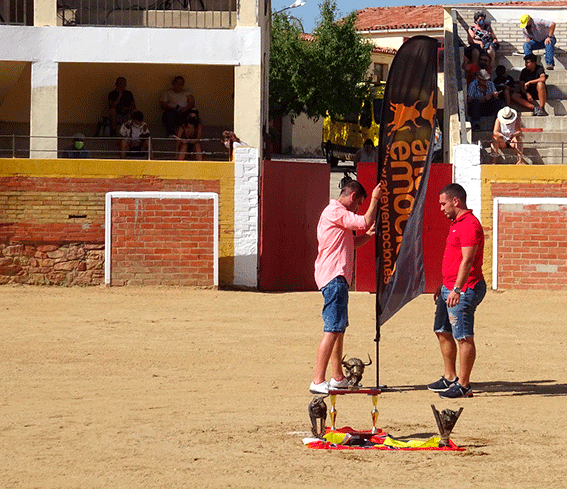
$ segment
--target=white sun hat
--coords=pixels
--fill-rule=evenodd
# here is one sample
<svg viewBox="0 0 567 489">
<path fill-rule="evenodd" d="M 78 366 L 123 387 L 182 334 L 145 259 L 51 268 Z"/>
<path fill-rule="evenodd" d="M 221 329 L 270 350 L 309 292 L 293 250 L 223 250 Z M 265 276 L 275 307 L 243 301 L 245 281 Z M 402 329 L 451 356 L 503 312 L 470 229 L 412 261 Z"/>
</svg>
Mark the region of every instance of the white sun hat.
<svg viewBox="0 0 567 489">
<path fill-rule="evenodd" d="M 517 116 L 517 111 L 507 106 L 501 109 L 500 109 L 497 115 L 499 121 L 503 124 L 511 124 L 516 120 Z"/>
</svg>

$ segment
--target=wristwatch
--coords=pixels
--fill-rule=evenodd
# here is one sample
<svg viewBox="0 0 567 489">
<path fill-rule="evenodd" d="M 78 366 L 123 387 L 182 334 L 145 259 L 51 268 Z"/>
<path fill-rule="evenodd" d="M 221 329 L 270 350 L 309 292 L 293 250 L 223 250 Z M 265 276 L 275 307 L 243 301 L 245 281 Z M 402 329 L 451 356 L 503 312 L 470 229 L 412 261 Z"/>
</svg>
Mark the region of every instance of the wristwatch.
<svg viewBox="0 0 567 489">
<path fill-rule="evenodd" d="M 452 291 L 457 293 L 460 294 L 461 292 L 461 288 L 456 286 L 454 286 L 452 290 Z"/>
</svg>

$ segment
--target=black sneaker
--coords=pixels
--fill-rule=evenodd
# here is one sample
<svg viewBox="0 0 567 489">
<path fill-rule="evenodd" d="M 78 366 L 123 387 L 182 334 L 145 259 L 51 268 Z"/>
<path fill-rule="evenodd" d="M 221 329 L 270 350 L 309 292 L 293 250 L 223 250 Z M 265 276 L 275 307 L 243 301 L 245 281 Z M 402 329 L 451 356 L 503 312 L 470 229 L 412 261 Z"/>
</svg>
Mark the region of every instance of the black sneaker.
<svg viewBox="0 0 567 489">
<path fill-rule="evenodd" d="M 456 380 L 449 389 L 444 392 L 440 392 L 439 395 L 442 398 L 456 398 L 469 397 L 473 397 L 473 393 L 472 388 L 470 385 L 468 387 L 464 387 L 459 383 Z"/>
<path fill-rule="evenodd" d="M 437 392 L 443 392 L 450 388 L 458 381 L 458 377 L 457 377 L 452 381 L 450 381 L 443 376 L 439 380 L 435 382 L 428 385 L 427 388 L 432 391 Z"/>
</svg>

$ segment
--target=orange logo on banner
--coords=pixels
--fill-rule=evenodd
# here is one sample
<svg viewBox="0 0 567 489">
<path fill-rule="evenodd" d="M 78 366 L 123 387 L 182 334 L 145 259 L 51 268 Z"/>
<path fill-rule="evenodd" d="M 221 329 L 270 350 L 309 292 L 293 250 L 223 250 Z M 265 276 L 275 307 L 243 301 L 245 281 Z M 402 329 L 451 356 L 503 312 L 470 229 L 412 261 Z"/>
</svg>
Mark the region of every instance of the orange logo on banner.
<svg viewBox="0 0 567 489">
<path fill-rule="evenodd" d="M 436 112 L 436 110 L 433 104 L 434 92 L 432 92 L 429 99 L 428 105 L 422 110 L 421 115 L 422 119 L 429 121 L 430 124 L 433 125 L 433 119 Z"/>
<path fill-rule="evenodd" d="M 392 127 L 387 135 L 390 136 L 395 131 L 409 130 L 411 128 L 405 123 L 412 122 L 417 126 L 416 120 L 422 113 L 415 107 L 419 101 L 417 101 L 411 106 L 407 106 L 403 104 L 397 104 L 390 102 L 390 108 L 394 113 L 393 121 L 387 124 Z"/>
</svg>

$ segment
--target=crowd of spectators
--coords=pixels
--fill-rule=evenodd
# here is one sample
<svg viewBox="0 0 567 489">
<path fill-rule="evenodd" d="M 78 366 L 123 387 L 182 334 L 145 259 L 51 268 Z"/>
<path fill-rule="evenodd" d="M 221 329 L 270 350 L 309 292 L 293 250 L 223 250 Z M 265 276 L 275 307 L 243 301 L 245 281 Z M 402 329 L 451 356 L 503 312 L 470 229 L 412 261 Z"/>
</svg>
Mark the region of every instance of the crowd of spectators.
<svg viewBox="0 0 567 489">
<path fill-rule="evenodd" d="M 108 95 L 108 111 L 99 124 L 96 136 L 113 137 L 119 138 L 119 153 L 121 158 L 128 158 L 151 157 L 150 136 L 150 127 L 144 120 L 144 114 L 137 109 L 134 94 L 127 89 L 127 79 L 121 76 L 116 79 L 114 88 Z M 168 137 L 172 141 L 176 159 L 180 160 L 191 159 L 199 161 L 203 159 L 202 134 L 202 126 L 199 112 L 196 108 L 194 96 L 185 88 L 185 79 L 181 76 L 177 76 L 173 79 L 171 88 L 166 90 L 159 101 L 160 107 L 163 111 L 161 119 Z M 73 144 L 63 150 L 63 157 L 68 158 L 91 158 L 91 152 L 85 146 L 85 136 L 81 133 L 77 133 L 72 136 Z M 228 145 L 225 132 L 220 140 L 231 150 L 234 145 L 241 144 L 239 139 L 231 131 Z"/>
<path fill-rule="evenodd" d="M 492 118 L 493 124 L 492 156 L 499 150 L 507 147 L 516 150 L 519 164 L 523 163 L 523 152 L 520 117 L 517 111 L 510 107 L 514 104 L 530 110 L 534 116 L 548 116 L 545 108 L 547 100 L 547 92 L 546 81 L 548 77 L 543 67 L 537 61 L 537 57 L 532 51 L 536 49 L 545 49 L 545 62 L 548 70 L 554 70 L 555 23 L 544 19 L 534 18 L 527 14 L 520 16 L 520 25 L 525 41 L 523 45 L 524 66 L 517 82 L 502 64 L 495 67 L 496 55 L 500 44 L 490 22 L 482 10 L 473 15 L 474 24 L 467 30 L 469 46 L 465 48 L 462 64 L 467 85 L 467 112 L 473 131 L 481 131 L 481 117 Z"/>
</svg>

